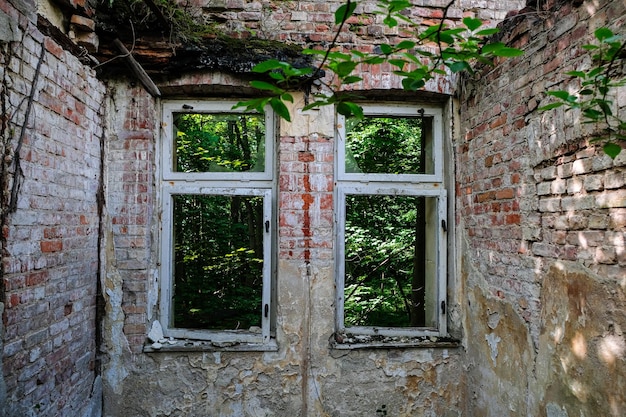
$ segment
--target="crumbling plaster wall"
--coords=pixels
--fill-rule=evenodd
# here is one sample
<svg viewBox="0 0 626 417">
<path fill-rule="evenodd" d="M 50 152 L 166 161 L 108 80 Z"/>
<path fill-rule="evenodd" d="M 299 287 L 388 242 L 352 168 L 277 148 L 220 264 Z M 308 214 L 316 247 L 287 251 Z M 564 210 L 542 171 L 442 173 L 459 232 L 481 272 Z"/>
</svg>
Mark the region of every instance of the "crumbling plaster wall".
<svg viewBox="0 0 626 417">
<path fill-rule="evenodd" d="M 442 347 L 348 350 L 331 349 L 330 341 L 334 328 L 334 273 L 332 191 L 334 116 L 331 108 L 299 114 L 304 98 L 299 94 L 292 112 L 293 122 L 281 124 L 279 143 L 279 227 L 276 330 L 277 351 L 259 352 L 231 352 L 208 346 L 205 351 L 189 352 L 160 351 L 143 353 L 147 332 L 152 321 L 157 319 L 158 275 L 156 241 L 158 237 L 158 212 L 154 210 L 156 198 L 154 158 L 159 137 L 158 102 L 142 90 L 121 82 L 111 83 L 110 116 L 107 131 L 107 221 L 112 227 L 105 253 L 109 259 L 105 283 L 107 312 L 104 326 L 107 356 L 104 364 L 105 416 L 211 415 L 216 416 L 352 416 L 373 415 L 384 405 L 389 415 L 464 416 L 464 380 L 457 372 L 463 367 L 459 348 Z M 220 74 L 196 74 L 173 81 L 177 88 L 207 95 L 214 84 L 230 83 L 236 89 L 245 87 L 245 82 Z M 310 209 L 307 216 L 301 203 L 310 194 Z M 310 234 L 304 233 L 303 216 L 309 217 Z M 312 184 L 309 190 L 301 187 L 304 183 Z"/>
<path fill-rule="evenodd" d="M 95 76 L 95 72 L 51 38 L 41 33 L 37 23 L 36 4 L 30 1 L 1 1 L 0 6 L 0 134 L 2 149 L 1 189 L 2 202 L 2 262 L 0 291 L 1 335 L 0 415 L 10 417 L 41 416 L 98 416 L 101 409 L 101 391 L 96 371 L 96 296 L 98 263 L 98 230 L 99 220 L 97 193 L 100 182 L 102 122 L 104 86 Z"/>
<path fill-rule="evenodd" d="M 622 34 L 626 17 L 626 6 L 623 1 L 553 1 L 543 5 L 546 10 L 526 9 L 504 27 L 504 40 L 525 51 L 525 55 L 478 74 L 463 84 L 461 114 L 464 137 L 457 144 L 457 221 L 461 251 L 463 287 L 467 295 L 466 331 L 468 398 L 474 415 L 508 416 L 620 416 L 626 414 L 626 314 L 626 222 L 625 151 L 613 161 L 588 140 L 598 126 L 582 124 L 579 112 L 560 109 L 542 112 L 537 108 L 550 102 L 544 93 L 550 89 L 576 89 L 576 83 L 563 73 L 591 66 L 589 54 L 580 47 L 593 41 L 593 30 L 604 25 Z M 622 87 L 613 98 L 616 111 L 625 114 L 626 94 Z"/>
</svg>

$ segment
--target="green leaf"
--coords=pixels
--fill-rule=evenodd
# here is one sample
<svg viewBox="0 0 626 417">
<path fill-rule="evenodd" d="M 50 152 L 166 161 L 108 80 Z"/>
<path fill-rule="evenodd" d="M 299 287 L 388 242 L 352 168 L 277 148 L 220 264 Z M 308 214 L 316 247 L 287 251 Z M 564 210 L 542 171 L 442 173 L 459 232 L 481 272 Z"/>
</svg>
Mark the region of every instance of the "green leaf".
<svg viewBox="0 0 626 417">
<path fill-rule="evenodd" d="M 279 116 L 280 117 L 288 122 L 290 122 L 291 121 L 290 114 L 288 109 L 282 100 L 276 97 L 274 97 L 269 100 L 269 103 L 272 108 Z"/>
<path fill-rule="evenodd" d="M 545 106 L 540 107 L 539 110 L 541 111 L 545 111 L 560 107 L 564 105 L 566 103 L 560 102 L 553 102 L 555 103 L 551 103 Z"/>
<path fill-rule="evenodd" d="M 320 50 L 307 48 L 302 50 L 302 53 L 308 55 L 316 55 L 325 56 L 326 54 L 326 50 Z"/>
<path fill-rule="evenodd" d="M 342 79 L 342 81 L 343 84 L 349 84 L 358 82 L 362 81 L 362 77 L 356 76 L 348 76 Z"/>
<path fill-rule="evenodd" d="M 354 103 L 350 102 L 339 102 L 337 105 L 337 112 L 342 115 L 349 117 L 353 116 L 359 118 L 359 119 L 363 118 L 363 111 L 361 107 Z"/>
<path fill-rule="evenodd" d="M 588 72 L 587 77 L 590 78 L 594 78 L 596 77 L 603 72 L 603 68 L 601 67 L 597 67 Z"/>
<path fill-rule="evenodd" d="M 392 28 L 398 25 L 398 24 L 397 20 L 389 15 L 384 18 L 383 23 L 390 28 Z"/>
<path fill-rule="evenodd" d="M 471 71 L 471 67 L 468 62 L 464 61 L 459 61 L 455 62 L 445 64 L 450 68 L 451 72 L 460 72 L 464 70 L 466 70 Z"/>
<path fill-rule="evenodd" d="M 249 100 L 239 102 L 233 106 L 233 109 L 244 107 L 247 111 L 256 110 L 261 113 L 263 113 L 265 107 L 270 98 L 258 98 Z"/>
<path fill-rule="evenodd" d="M 442 35 L 450 36 L 454 36 L 464 32 L 467 30 L 464 28 L 452 28 L 454 29 L 449 29 L 445 30 L 440 33 Z"/>
<path fill-rule="evenodd" d="M 566 91 L 560 90 L 556 90 L 554 91 L 548 91 L 547 93 L 548 95 L 556 97 L 564 101 L 571 102 L 569 103 L 576 102 L 577 98 L 577 97 L 571 95 Z"/>
<path fill-rule="evenodd" d="M 599 100 L 597 103 L 598 105 L 604 113 L 605 114 L 609 116 L 613 115 L 612 114 L 612 111 L 610 107 L 609 106 L 608 102 L 603 100 Z"/>
<path fill-rule="evenodd" d="M 390 59 L 389 62 L 392 65 L 397 67 L 401 70 L 403 69 L 407 62 L 405 60 L 399 59 Z"/>
<path fill-rule="evenodd" d="M 454 43 L 454 39 L 453 36 L 443 32 L 442 32 L 438 34 L 437 39 L 437 40 L 449 45 Z"/>
<path fill-rule="evenodd" d="M 415 52 L 415 55 L 411 54 L 404 54 L 404 56 L 410 59 L 415 62 L 420 62 L 420 61 L 417 55 L 423 56 L 426 57 L 432 57 L 435 55 L 431 52 L 426 50 L 417 49 Z"/>
<path fill-rule="evenodd" d="M 463 24 L 471 31 L 473 31 L 479 28 L 483 24 L 482 20 L 474 18 L 468 17 L 467 17 L 463 19 Z"/>
<path fill-rule="evenodd" d="M 335 15 L 335 24 L 339 24 L 349 18 L 353 14 L 357 4 L 356 2 L 349 2 L 351 3 L 346 3 L 341 6 L 336 10 Z"/>
<path fill-rule="evenodd" d="M 262 73 L 280 68 L 281 68 L 281 62 L 275 59 L 269 59 L 271 60 L 264 61 L 256 65 L 252 68 L 252 71 L 258 73 Z"/>
<path fill-rule="evenodd" d="M 271 78 L 278 81 L 285 81 L 286 79 L 282 72 L 273 71 L 269 73 L 270 78 Z"/>
<path fill-rule="evenodd" d="M 291 94 L 287 93 L 284 93 L 280 96 L 281 100 L 286 101 L 293 103 L 294 101 L 293 96 Z"/>
<path fill-rule="evenodd" d="M 420 39 L 426 39 L 430 37 L 436 33 L 442 25 L 441 24 L 438 24 L 430 26 L 426 29 L 419 35 Z"/>
<path fill-rule="evenodd" d="M 508 47 L 504 47 L 497 50 L 493 53 L 495 56 L 504 57 L 514 57 L 523 55 L 523 51 L 519 49 L 515 48 Z"/>
<path fill-rule="evenodd" d="M 597 110 L 593 109 L 586 109 L 584 110 L 583 111 L 583 115 L 588 118 L 594 120 L 598 120 L 602 118 L 603 117 L 603 113 Z"/>
<path fill-rule="evenodd" d="M 354 103 L 349 103 L 351 102 L 347 103 L 351 108 L 353 114 L 356 118 L 361 119 L 364 117 L 362 107 Z"/>
<path fill-rule="evenodd" d="M 385 62 L 385 58 L 377 56 L 371 56 L 373 57 L 369 57 L 362 62 L 369 64 L 374 65 L 380 64 Z"/>
<path fill-rule="evenodd" d="M 338 76 L 343 78 L 344 77 L 348 76 L 355 68 L 358 64 L 357 62 L 352 61 L 348 61 L 346 62 L 341 62 L 337 64 L 334 68 L 334 69 Z"/>
<path fill-rule="evenodd" d="M 586 73 L 582 71 L 567 71 L 569 72 L 565 72 L 565 74 L 570 76 L 573 77 L 586 78 Z"/>
<path fill-rule="evenodd" d="M 490 43 L 483 46 L 482 50 L 482 54 L 485 55 L 491 54 L 495 56 L 504 57 L 513 57 L 522 55 L 523 51 L 516 48 L 507 47 L 501 42 L 493 42 L 495 43 Z"/>
<path fill-rule="evenodd" d="M 597 29 L 596 29 L 594 33 L 595 37 L 599 40 L 602 41 L 606 39 L 610 38 L 614 36 L 613 32 L 609 29 L 605 27 L 601 27 Z"/>
<path fill-rule="evenodd" d="M 392 53 L 393 52 L 393 48 L 390 45 L 386 44 L 380 44 L 379 46 L 383 54 L 388 55 Z"/>
<path fill-rule="evenodd" d="M 279 88 L 274 85 L 267 82 L 256 80 L 252 80 L 254 81 L 250 81 L 250 85 L 253 87 L 258 89 L 271 91 L 274 93 L 281 94 L 285 91 L 280 88 Z"/>
<path fill-rule="evenodd" d="M 396 45 L 396 49 L 398 50 L 407 49 L 411 49 L 415 47 L 416 43 L 411 41 L 405 40 Z"/>
<path fill-rule="evenodd" d="M 336 51 L 335 51 L 328 53 L 328 58 L 332 60 L 350 61 L 352 57 L 348 54 Z"/>
<path fill-rule="evenodd" d="M 389 12 L 397 12 L 405 9 L 412 6 L 411 2 L 410 2 L 406 0 L 393 0 L 389 2 L 388 1 L 387 8 Z"/>
<path fill-rule="evenodd" d="M 603 147 L 603 151 L 612 159 L 614 159 L 620 154 L 622 150 L 620 146 L 612 142 L 606 142 Z"/>
<path fill-rule="evenodd" d="M 493 43 L 489 43 L 483 46 L 482 49 L 482 53 L 485 54 L 493 53 L 493 51 L 495 51 L 504 47 L 506 46 L 501 42 L 495 42 Z"/>
<path fill-rule="evenodd" d="M 488 29 L 484 29 L 479 31 L 474 34 L 477 36 L 484 37 L 493 35 L 500 32 L 499 28 L 490 28 Z"/>
<path fill-rule="evenodd" d="M 403 88 L 408 91 L 415 91 L 425 86 L 425 81 L 422 79 L 418 79 L 406 78 L 402 80 L 402 82 Z"/>
<path fill-rule="evenodd" d="M 290 65 L 289 66 L 284 68 L 283 70 L 285 74 L 289 77 L 300 77 L 311 73 L 312 72 L 312 68 L 308 67 L 302 68 L 295 68 Z"/>
</svg>

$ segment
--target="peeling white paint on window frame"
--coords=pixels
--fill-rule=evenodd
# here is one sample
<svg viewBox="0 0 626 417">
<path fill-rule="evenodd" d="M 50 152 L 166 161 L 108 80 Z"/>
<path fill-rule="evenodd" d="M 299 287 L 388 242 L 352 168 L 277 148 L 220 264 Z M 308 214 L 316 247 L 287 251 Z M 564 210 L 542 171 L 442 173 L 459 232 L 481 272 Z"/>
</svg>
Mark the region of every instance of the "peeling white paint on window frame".
<svg viewBox="0 0 626 417">
<path fill-rule="evenodd" d="M 276 344 L 273 339 L 272 318 L 272 287 L 276 279 L 272 274 L 275 255 L 273 240 L 276 221 L 276 174 L 274 165 L 276 144 L 276 122 L 274 112 L 268 107 L 265 111 L 265 169 L 261 172 L 226 172 L 192 173 L 176 172 L 172 169 L 172 165 L 164 162 L 174 160 L 173 113 L 193 113 L 222 114 L 243 113 L 242 109 L 232 109 L 238 101 L 226 100 L 206 100 L 163 100 L 162 107 L 160 138 L 157 160 L 159 165 L 160 243 L 160 318 L 164 336 L 176 339 L 177 343 L 157 349 L 144 348 L 144 351 L 190 350 L 210 350 L 216 348 L 227 350 L 276 350 Z M 172 218 L 173 214 L 172 197 L 178 194 L 200 194 L 254 196 L 263 197 L 263 223 L 271 225 L 263 235 L 264 250 L 262 304 L 260 331 L 251 330 L 218 330 L 177 328 L 173 326 L 173 276 L 172 263 L 173 253 Z"/>
<path fill-rule="evenodd" d="M 338 254 L 343 253 L 345 242 L 344 224 L 345 214 L 345 198 L 347 194 L 382 194 L 405 195 L 432 197 L 436 199 L 437 225 L 447 224 L 447 192 L 444 179 L 444 144 L 443 107 L 419 103 L 412 104 L 384 103 L 360 103 L 366 116 L 404 116 L 421 117 L 431 120 L 432 160 L 433 168 L 429 174 L 367 174 L 346 172 L 345 127 L 345 117 L 337 113 L 336 130 L 335 173 L 335 240 Z M 435 293 L 436 325 L 431 327 L 385 327 L 363 326 L 346 327 L 344 321 L 344 281 L 345 267 L 342 256 L 337 255 L 335 268 L 336 282 L 336 329 L 334 347 L 344 346 L 363 347 L 388 343 L 398 345 L 397 337 L 414 338 L 433 337 L 432 343 L 438 338 L 447 338 L 447 231 L 440 227 L 436 227 L 436 284 Z M 376 342 L 369 339 L 364 343 L 350 343 L 351 338 L 345 336 L 375 336 Z M 413 339 L 408 345 L 418 345 L 421 343 Z M 393 338 L 385 343 L 385 338 Z"/>
</svg>

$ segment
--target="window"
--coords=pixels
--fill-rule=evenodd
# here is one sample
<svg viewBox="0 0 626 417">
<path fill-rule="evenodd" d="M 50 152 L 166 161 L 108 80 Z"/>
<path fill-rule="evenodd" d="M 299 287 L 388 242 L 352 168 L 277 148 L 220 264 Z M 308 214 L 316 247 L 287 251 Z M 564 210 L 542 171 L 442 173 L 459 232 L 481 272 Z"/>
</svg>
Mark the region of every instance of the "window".
<svg viewBox="0 0 626 417">
<path fill-rule="evenodd" d="M 217 342 L 266 343 L 270 342 L 272 302 L 272 232 L 275 219 L 274 120 L 270 109 L 265 115 L 232 111 L 233 101 L 168 101 L 163 104 L 160 199 L 162 203 L 161 264 L 161 317 L 165 335 L 178 338 L 189 338 Z"/>
<path fill-rule="evenodd" d="M 336 186 L 337 256 L 337 329 L 339 333 L 376 336 L 446 336 L 446 192 L 443 179 L 443 157 L 442 112 L 440 108 L 402 105 L 365 105 L 363 120 L 347 119 L 338 115 L 337 130 Z"/>
</svg>

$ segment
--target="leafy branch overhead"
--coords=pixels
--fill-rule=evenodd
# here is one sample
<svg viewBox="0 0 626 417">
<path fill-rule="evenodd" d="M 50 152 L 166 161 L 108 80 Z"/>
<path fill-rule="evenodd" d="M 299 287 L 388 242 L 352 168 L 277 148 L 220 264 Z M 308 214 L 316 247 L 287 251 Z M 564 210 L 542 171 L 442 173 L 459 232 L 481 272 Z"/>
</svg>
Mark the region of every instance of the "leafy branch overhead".
<svg viewBox="0 0 626 417">
<path fill-rule="evenodd" d="M 358 74 L 359 66 L 390 64 L 394 74 L 401 76 L 404 90 L 417 91 L 437 75 L 467 71 L 472 72 L 472 63 L 491 64 L 496 57 L 514 57 L 522 54 L 521 50 L 508 47 L 500 42 L 492 42 L 488 39 L 498 32 L 498 28 L 484 28 L 481 19 L 465 17 L 459 27 L 451 27 L 445 24 L 448 10 L 455 1 L 450 1 L 443 9 L 443 14 L 438 23 L 427 27 L 407 17 L 406 12 L 412 5 L 408 0 L 381 0 L 377 14 L 384 16 L 383 23 L 391 29 L 402 24 L 402 30 L 414 40 L 403 40 L 395 44 L 381 43 L 372 54 L 356 50 L 345 51 L 337 46 L 337 39 L 348 19 L 355 14 L 357 2 L 349 0 L 337 9 L 334 16 L 337 27 L 335 37 L 329 47 L 322 49 L 306 49 L 303 53 L 320 57 L 321 61 L 317 69 L 295 68 L 289 63 L 276 60 L 268 60 L 254 67 L 253 72 L 269 75 L 272 82 L 253 81 L 251 86 L 267 91 L 270 96 L 238 103 L 238 107 L 260 111 L 268 104 L 283 118 L 289 121 L 290 116 L 284 101 L 294 101 L 288 91 L 303 86 L 318 78 L 322 72 L 330 71 L 334 76 L 333 81 L 325 84 L 329 92 L 324 92 L 314 95 L 314 100 L 304 107 L 304 111 L 326 105 L 336 105 L 339 113 L 346 116 L 362 117 L 362 109 L 347 96 L 337 94 L 341 87 L 363 81 Z"/>
<path fill-rule="evenodd" d="M 622 149 L 618 142 L 626 141 L 626 121 L 618 113 L 614 112 L 612 98 L 617 88 L 626 86 L 626 76 L 619 70 L 618 62 L 622 59 L 626 47 L 626 43 L 621 36 L 613 33 L 610 29 L 602 27 L 593 32 L 598 44 L 583 45 L 584 49 L 591 52 L 594 65 L 586 71 L 580 70 L 567 72 L 566 74 L 579 80 L 580 88 L 576 93 L 572 94 L 565 90 L 556 90 L 546 92 L 557 100 L 539 109 L 545 111 L 564 106 L 571 109 L 579 109 L 584 117 L 584 123 L 602 124 L 603 128 L 600 135 L 593 140 L 603 142 L 603 151 L 612 158 L 618 157 Z"/>
</svg>

